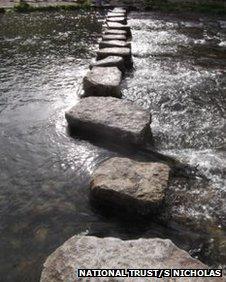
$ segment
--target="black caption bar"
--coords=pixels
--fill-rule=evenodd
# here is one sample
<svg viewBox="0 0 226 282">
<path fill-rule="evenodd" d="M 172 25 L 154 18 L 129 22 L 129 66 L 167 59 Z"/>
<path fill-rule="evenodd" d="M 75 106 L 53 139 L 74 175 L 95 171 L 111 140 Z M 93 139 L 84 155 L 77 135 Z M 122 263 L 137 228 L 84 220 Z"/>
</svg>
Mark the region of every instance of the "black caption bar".
<svg viewBox="0 0 226 282">
<path fill-rule="evenodd" d="M 82 277 L 153 277 L 157 278 L 172 277 L 222 277 L 222 269 L 78 269 L 77 271 L 77 275 L 79 278 Z"/>
</svg>

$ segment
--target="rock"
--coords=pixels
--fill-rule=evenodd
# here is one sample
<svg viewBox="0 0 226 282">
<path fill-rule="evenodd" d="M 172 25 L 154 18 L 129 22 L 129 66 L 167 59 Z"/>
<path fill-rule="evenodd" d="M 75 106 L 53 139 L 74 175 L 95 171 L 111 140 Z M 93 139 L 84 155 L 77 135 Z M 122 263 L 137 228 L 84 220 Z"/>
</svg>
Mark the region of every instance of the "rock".
<svg viewBox="0 0 226 282">
<path fill-rule="evenodd" d="M 110 12 L 115 13 L 122 13 L 127 14 L 127 10 L 123 8 L 115 8 Z"/>
<path fill-rule="evenodd" d="M 131 43 L 129 42 L 115 40 L 111 40 L 109 41 L 102 41 L 99 43 L 99 47 L 100 49 L 104 48 L 113 47 L 123 47 L 132 49 L 131 48 Z"/>
<path fill-rule="evenodd" d="M 102 278 L 98 277 L 94 278 L 82 278 L 78 279 L 77 274 L 77 269 L 165 269 L 207 269 L 208 267 L 198 260 L 193 258 L 185 251 L 178 248 L 171 240 L 155 238 L 151 239 L 125 240 L 110 237 L 106 238 L 99 238 L 92 236 L 73 236 L 49 256 L 44 264 L 43 270 L 41 276 L 41 282 L 60 282 L 93 281 L 97 282 L 104 281 L 108 282 L 113 281 L 143 282 L 144 281 L 160 281 L 160 279 L 156 278 L 149 279 L 146 277 L 115 278 L 109 277 Z M 198 282 L 212 282 L 223 281 L 223 278 L 194 278 L 186 277 L 182 278 L 174 277 L 176 278 L 164 277 L 161 281 L 168 282 L 172 281 L 179 282 L 189 282 L 193 281 Z"/>
<path fill-rule="evenodd" d="M 150 119 L 150 113 L 131 102 L 110 97 L 89 97 L 81 100 L 79 103 L 66 113 L 66 118 L 70 128 L 76 132 L 88 135 L 92 138 L 94 136 L 107 139 L 116 143 L 123 143 L 124 147 L 130 144 L 135 144 L 139 146 L 144 146 L 147 142 L 151 143 Z"/>
<path fill-rule="evenodd" d="M 127 32 L 124 30 L 110 29 L 105 29 L 104 32 L 105 35 L 122 35 L 127 36 Z"/>
<path fill-rule="evenodd" d="M 102 37 L 103 41 L 113 40 L 117 40 L 126 41 L 126 39 L 127 39 L 125 35 L 119 35 L 115 34 L 117 35 L 111 34 L 107 34 L 109 35 L 103 35 Z"/>
<path fill-rule="evenodd" d="M 115 17 L 125 17 L 125 13 L 115 13 L 109 12 L 107 15 L 108 18 Z"/>
<path fill-rule="evenodd" d="M 114 24 L 114 22 L 122 24 L 126 24 L 125 25 L 127 24 L 127 19 L 124 17 L 109 17 L 111 18 L 107 18 L 107 22 L 113 22 Z"/>
<path fill-rule="evenodd" d="M 107 22 L 106 27 L 110 29 L 121 30 L 126 31 L 127 36 L 130 37 L 131 37 L 132 33 L 131 35 L 131 31 L 130 26 L 122 24 L 115 22 Z"/>
<path fill-rule="evenodd" d="M 125 72 L 125 68 L 124 59 L 122 57 L 116 56 L 110 56 L 98 61 L 96 61 L 90 65 L 90 69 L 92 69 L 94 67 L 116 67 L 123 73 Z"/>
<path fill-rule="evenodd" d="M 131 49 L 129 48 L 125 48 L 115 47 L 113 48 L 104 48 L 97 51 L 97 60 L 100 60 L 105 58 L 109 56 L 119 56 L 123 58 L 124 59 L 125 65 L 128 68 L 132 68 L 133 66 L 132 58 L 131 53 Z"/>
<path fill-rule="evenodd" d="M 83 80 L 83 87 L 85 94 L 83 95 L 88 96 L 111 96 L 121 98 L 120 84 L 122 79 L 122 74 L 120 70 L 116 67 L 96 67 L 89 71 Z"/>
<path fill-rule="evenodd" d="M 95 171 L 92 177 L 90 186 L 91 188 L 91 195 L 94 200 L 105 206 L 114 207 L 117 211 L 117 208 L 134 213 L 150 214 L 151 213 L 156 215 L 160 213 L 162 208 L 168 181 L 170 168 L 166 165 L 161 163 L 139 162 L 126 158 L 121 158 L 115 157 L 103 162 Z"/>
</svg>

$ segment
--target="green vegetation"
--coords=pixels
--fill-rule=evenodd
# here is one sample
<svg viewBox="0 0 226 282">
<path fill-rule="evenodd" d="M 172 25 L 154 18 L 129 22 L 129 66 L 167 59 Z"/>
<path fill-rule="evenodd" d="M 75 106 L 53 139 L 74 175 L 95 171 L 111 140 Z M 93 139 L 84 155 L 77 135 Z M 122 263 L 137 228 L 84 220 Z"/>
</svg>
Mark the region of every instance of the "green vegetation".
<svg viewBox="0 0 226 282">
<path fill-rule="evenodd" d="M 91 8 L 90 7 L 90 1 L 88 0 L 81 0 L 76 3 L 60 4 L 45 6 L 32 6 L 25 2 L 21 2 L 17 5 L 14 6 L 13 10 L 17 12 L 24 12 L 22 13 L 37 11 L 51 11 L 68 10 L 87 9 Z"/>
<path fill-rule="evenodd" d="M 221 15 L 226 15 L 226 8 L 223 3 L 212 3 L 200 4 L 188 2 L 181 3 L 181 2 L 176 3 L 172 3 L 162 0 L 163 1 L 155 0 L 145 0 L 145 9 L 148 10 L 158 10 L 165 11 L 180 12 L 182 11 L 199 12 L 214 14 Z"/>
</svg>

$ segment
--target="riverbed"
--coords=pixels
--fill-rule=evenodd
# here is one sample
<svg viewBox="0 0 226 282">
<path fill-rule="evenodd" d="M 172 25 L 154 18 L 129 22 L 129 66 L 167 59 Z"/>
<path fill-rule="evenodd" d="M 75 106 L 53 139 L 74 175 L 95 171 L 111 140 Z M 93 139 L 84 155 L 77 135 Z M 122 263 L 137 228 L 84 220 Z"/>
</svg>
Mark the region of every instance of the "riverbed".
<svg viewBox="0 0 226 282">
<path fill-rule="evenodd" d="M 152 115 L 152 129 L 156 150 L 197 168 L 197 174 L 191 179 L 177 177 L 170 182 L 169 193 L 169 201 L 171 217 L 168 226 L 150 222 L 124 221 L 110 215 L 104 216 L 89 203 L 89 184 L 90 174 L 101 161 L 111 156 L 126 154 L 136 155 L 140 152 L 128 152 L 114 146 L 104 146 L 72 137 L 67 133 L 67 126 L 64 116 L 65 111 L 77 102 L 82 91 L 82 79 L 87 71 L 89 64 L 94 58 L 104 16 L 97 12 L 64 11 L 51 13 L 11 14 L 0 15 L 0 149 L 0 278 L 5 281 L 39 281 L 43 261 L 57 247 L 74 234 L 86 234 L 100 236 L 113 236 L 123 238 L 155 237 L 170 238 L 178 245 L 211 266 L 226 266 L 226 219 L 225 160 L 224 125 L 226 81 L 226 19 L 200 15 L 180 15 L 157 13 L 130 13 L 129 20 L 133 35 L 133 51 L 135 70 L 127 75 L 123 83 L 123 97 L 149 109 Z"/>
</svg>

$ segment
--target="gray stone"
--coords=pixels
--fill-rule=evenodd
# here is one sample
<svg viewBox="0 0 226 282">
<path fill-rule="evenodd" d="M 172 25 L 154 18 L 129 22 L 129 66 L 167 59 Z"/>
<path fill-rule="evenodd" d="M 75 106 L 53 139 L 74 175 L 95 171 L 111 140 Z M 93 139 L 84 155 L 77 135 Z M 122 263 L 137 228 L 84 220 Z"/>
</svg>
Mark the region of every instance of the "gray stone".
<svg viewBox="0 0 226 282">
<path fill-rule="evenodd" d="M 113 13 L 111 12 L 107 14 L 108 19 L 109 18 L 114 17 L 125 17 L 125 13 Z"/>
<path fill-rule="evenodd" d="M 97 51 L 97 60 L 103 59 L 109 56 L 119 56 L 123 57 L 125 64 L 126 67 L 128 68 L 132 68 L 133 65 L 131 53 L 131 49 L 129 48 L 125 48 L 115 47 L 113 48 L 104 48 Z"/>
<path fill-rule="evenodd" d="M 120 84 L 122 79 L 122 74 L 120 70 L 116 67 L 96 67 L 89 71 L 83 80 L 83 87 L 85 94 L 83 95 L 88 96 L 111 96 L 121 98 Z"/>
<path fill-rule="evenodd" d="M 127 19 L 124 17 L 109 17 L 111 18 L 107 18 L 107 22 L 111 22 L 115 23 L 116 21 L 116 23 L 125 24 L 126 26 L 127 22 Z"/>
<path fill-rule="evenodd" d="M 103 35 L 102 38 L 104 41 L 113 40 L 117 40 L 126 41 L 126 39 L 127 39 L 125 35 L 110 34 L 106 35 Z"/>
<path fill-rule="evenodd" d="M 121 158 L 115 157 L 103 162 L 95 171 L 92 176 L 91 185 L 90 183 L 92 197 L 103 205 L 106 206 L 111 206 L 117 209 L 117 207 L 126 211 L 138 213 L 159 214 L 162 209 L 165 196 L 165 190 L 166 190 L 169 177 L 170 168 L 166 165 L 161 163 L 139 162 L 126 158 Z"/>
<path fill-rule="evenodd" d="M 105 48 L 111 47 L 109 48 L 116 47 L 120 47 L 131 48 L 131 43 L 129 42 L 114 40 L 110 40 L 112 41 L 102 41 L 99 43 L 99 47 L 100 49 Z"/>
<path fill-rule="evenodd" d="M 123 35 L 127 36 L 127 32 L 124 30 L 110 29 L 105 29 L 104 32 L 105 35 Z"/>
<path fill-rule="evenodd" d="M 73 236 L 62 245 L 49 256 L 44 264 L 43 270 L 41 276 L 41 282 L 65 282 L 90 281 L 101 282 L 119 281 L 138 282 L 151 281 L 156 282 L 160 281 L 168 282 L 172 281 L 177 282 L 215 282 L 224 281 L 224 278 L 195 278 L 187 277 L 179 278 L 177 277 L 173 278 L 167 277 L 159 279 L 159 278 L 136 277 L 124 278 L 115 277 L 103 278 L 98 277 L 94 278 L 78 278 L 76 271 L 79 269 L 207 269 L 208 267 L 198 260 L 193 258 L 185 251 L 178 248 L 171 240 L 155 238 L 151 239 L 125 240 L 110 237 L 106 238 L 99 238 L 92 236 Z"/>
<path fill-rule="evenodd" d="M 141 146 L 145 146 L 148 142 L 151 143 L 150 117 L 150 113 L 133 103 L 128 101 L 110 97 L 90 97 L 82 99 L 79 103 L 66 113 L 66 118 L 70 127 L 72 130 L 81 131 L 81 133 L 88 133 L 98 137 L 104 138 L 112 141 L 116 143 L 123 143 L 123 145 L 135 144 Z"/>
<path fill-rule="evenodd" d="M 127 12 L 127 10 L 123 8 L 115 8 L 110 12 L 115 13 L 122 13 L 126 14 Z"/>
<path fill-rule="evenodd" d="M 108 29 L 113 29 L 126 31 L 127 35 L 127 36 L 131 37 L 131 31 L 130 26 L 122 24 L 115 22 L 116 23 L 112 22 L 108 22 L 107 21 L 106 26 Z"/>
<path fill-rule="evenodd" d="M 116 56 L 110 56 L 98 61 L 96 61 L 90 65 L 90 69 L 92 69 L 94 67 L 116 67 L 123 73 L 125 72 L 125 68 L 124 59 L 122 57 Z"/>
</svg>

